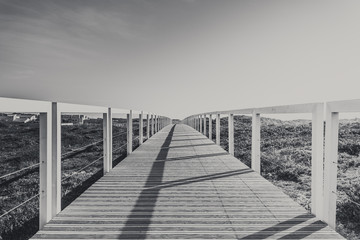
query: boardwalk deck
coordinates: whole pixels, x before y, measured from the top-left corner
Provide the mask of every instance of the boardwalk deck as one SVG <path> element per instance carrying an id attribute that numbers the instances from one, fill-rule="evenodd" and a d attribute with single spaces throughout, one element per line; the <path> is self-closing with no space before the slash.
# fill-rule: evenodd
<path id="1" fill-rule="evenodd" d="M 167 126 L 155 135 L 119 164 L 109 173 L 93 185 L 35 235 L 32 239 L 343 239 L 340 235 L 308 213 L 279 189 L 240 162 L 204 136 L 186 125 Z"/>

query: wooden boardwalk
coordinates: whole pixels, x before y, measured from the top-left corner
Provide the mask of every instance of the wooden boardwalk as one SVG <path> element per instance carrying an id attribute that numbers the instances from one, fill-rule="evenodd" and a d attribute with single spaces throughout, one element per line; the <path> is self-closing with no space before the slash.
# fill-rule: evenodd
<path id="1" fill-rule="evenodd" d="M 343 239 L 340 235 L 308 213 L 279 189 L 240 162 L 197 131 L 185 125 L 166 126 L 119 164 L 110 172 L 93 185 L 35 235 L 32 239 Z"/>

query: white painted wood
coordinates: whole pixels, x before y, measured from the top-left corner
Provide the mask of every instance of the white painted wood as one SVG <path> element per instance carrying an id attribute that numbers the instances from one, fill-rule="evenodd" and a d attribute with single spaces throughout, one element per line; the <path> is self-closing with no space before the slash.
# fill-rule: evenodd
<path id="1" fill-rule="evenodd" d="M 220 146 L 220 114 L 216 114 L 216 144 Z"/>
<path id="2" fill-rule="evenodd" d="M 356 99 L 354 100 L 336 101 L 329 102 L 327 103 L 327 107 L 333 112 L 360 112 L 360 99 Z"/>
<path id="3" fill-rule="evenodd" d="M 210 114 L 209 117 L 209 139 L 212 140 L 212 114 Z"/>
<path id="4" fill-rule="evenodd" d="M 155 125 L 154 120 L 154 116 L 155 115 L 151 114 L 151 136 L 153 136 L 155 131 L 154 127 Z"/>
<path id="5" fill-rule="evenodd" d="M 158 116 L 158 131 L 162 130 L 161 129 L 161 116 Z"/>
<path id="6" fill-rule="evenodd" d="M 157 133 L 157 115 L 154 115 L 154 134 Z"/>
<path id="7" fill-rule="evenodd" d="M 58 110 L 63 113 L 107 113 L 108 111 L 108 107 L 95 106 L 87 105 L 72 104 L 66 103 L 58 103 Z"/>
<path id="8" fill-rule="evenodd" d="M 229 151 L 229 153 L 234 156 L 234 116 L 233 114 L 229 114 L 228 119 L 228 141 L 229 147 L 228 145 Z"/>
<path id="9" fill-rule="evenodd" d="M 213 114 L 211 115 L 221 114 L 226 115 L 230 113 L 237 114 L 251 114 L 253 112 L 254 108 L 250 108 L 246 109 L 236 109 L 232 110 L 218 111 L 209 112 L 201 113 L 202 114 L 206 114 L 208 115 Z M 197 116 L 195 115 L 190 115 L 193 116 Z"/>
<path id="10" fill-rule="evenodd" d="M 109 138 L 110 140 L 109 131 L 109 122 L 108 117 L 109 117 L 107 113 L 103 113 L 103 171 L 104 175 L 110 171 L 110 167 L 109 148 Z"/>
<path id="11" fill-rule="evenodd" d="M 325 156 L 324 179 L 324 211 L 323 209 L 324 220 L 331 228 L 335 229 L 336 225 L 336 203 L 337 195 L 336 197 L 337 181 L 337 173 L 338 151 L 338 143 L 339 121 L 339 112 L 333 112 L 327 105 L 326 114 L 326 121 L 325 144 Z"/>
<path id="12" fill-rule="evenodd" d="M 108 108 L 108 133 L 108 145 L 109 163 L 109 169 L 111 170 L 112 168 L 113 154 L 112 155 L 113 149 L 113 116 L 112 109 L 110 108 Z"/>
<path id="13" fill-rule="evenodd" d="M 56 101 L 52 105 L 52 122 L 51 126 L 52 130 L 52 139 L 51 143 L 52 147 L 52 174 L 51 172 L 52 178 L 52 217 L 56 216 L 61 210 L 61 112 L 58 111 Z"/>
<path id="14" fill-rule="evenodd" d="M 27 100 L 12 98 L 4 98 L 0 97 L 0 112 L 23 112 L 46 113 L 50 113 L 51 111 L 51 102 L 39 101 L 31 100 Z"/>
<path id="15" fill-rule="evenodd" d="M 203 115 L 199 115 L 199 132 L 202 133 L 203 133 L 203 126 L 202 121 L 203 123 L 202 116 Z"/>
<path id="16" fill-rule="evenodd" d="M 312 168 L 311 175 L 311 201 L 312 203 L 311 208 L 311 212 L 315 215 L 320 219 L 323 219 L 323 190 L 324 186 L 323 182 L 324 176 L 323 162 L 324 156 L 324 104 L 317 104 L 314 108 L 312 115 L 312 159 L 311 164 Z"/>
<path id="17" fill-rule="evenodd" d="M 111 107 L 112 111 L 112 114 L 128 114 L 129 110 L 127 109 L 112 108 Z"/>
<path id="18" fill-rule="evenodd" d="M 143 113 L 142 111 L 139 115 L 139 144 L 140 146 L 143 142 Z"/>
<path id="19" fill-rule="evenodd" d="M 206 114 L 204 114 L 203 119 L 204 120 L 203 125 L 204 125 L 203 128 L 203 133 L 206 137 L 207 133 L 207 119 Z"/>
<path id="20" fill-rule="evenodd" d="M 276 106 L 260 108 L 256 108 L 256 112 L 258 113 L 265 114 L 275 114 L 294 113 L 312 113 L 314 106 L 314 105 L 318 103 L 311 103 L 307 104 L 300 104 L 290 105 Z"/>
<path id="21" fill-rule="evenodd" d="M 251 114 L 255 111 L 256 113 L 267 114 L 276 114 L 297 113 L 312 113 L 314 106 L 319 103 L 309 103 L 305 104 L 297 104 L 291 105 L 275 106 L 260 108 L 235 109 L 234 110 L 218 111 L 202 113 L 200 114 L 207 114 L 205 115 L 214 114 L 222 114 L 227 115 L 231 113 L 235 115 L 236 114 Z M 351 106 L 351 105 L 355 106 L 357 104 L 355 103 L 349 105 Z M 355 109 L 355 107 L 349 107 L 347 108 L 351 108 Z M 198 115 L 193 115 L 189 117 L 196 116 Z M 334 107 L 336 105 L 335 101 L 334 103 Z"/>
<path id="22" fill-rule="evenodd" d="M 151 138 L 150 137 L 150 116 L 151 115 L 147 114 L 147 120 L 146 135 L 147 139 Z"/>
<path id="23" fill-rule="evenodd" d="M 131 109 L 129 114 L 127 114 L 127 155 L 128 155 L 132 153 L 133 143 L 132 145 L 133 139 L 133 129 L 132 124 L 133 126 L 132 119 L 132 111 Z"/>
<path id="24" fill-rule="evenodd" d="M 112 110 L 113 109 L 109 108 L 109 139 L 109 151 L 110 171 L 113 167 L 113 136 L 113 115 Z"/>
<path id="25" fill-rule="evenodd" d="M 251 166 L 254 171 L 260 174 L 261 170 L 260 155 L 260 114 L 254 111 L 252 117 L 252 145 Z"/>
<path id="26" fill-rule="evenodd" d="M 51 140 L 52 140 L 51 133 L 52 135 L 51 118 L 51 114 L 45 113 L 40 113 L 39 121 L 40 123 L 39 135 L 40 137 L 40 153 L 39 151 L 40 160 L 39 177 L 40 175 L 39 198 L 39 228 L 42 229 L 46 223 L 48 223 L 52 218 L 52 164 L 52 156 L 51 149 L 52 145 Z"/>

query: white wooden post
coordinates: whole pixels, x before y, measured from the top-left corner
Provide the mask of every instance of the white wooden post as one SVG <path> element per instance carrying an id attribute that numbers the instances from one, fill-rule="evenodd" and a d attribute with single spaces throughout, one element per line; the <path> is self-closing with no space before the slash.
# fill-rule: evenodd
<path id="1" fill-rule="evenodd" d="M 143 142 L 143 111 L 141 111 L 141 113 L 139 115 L 139 144 L 140 146 Z"/>
<path id="2" fill-rule="evenodd" d="M 324 220 L 331 228 L 335 229 L 336 225 L 336 202 L 337 198 L 336 194 L 337 184 L 337 173 L 338 151 L 338 141 L 339 119 L 339 112 L 332 112 L 327 105 L 326 114 L 326 121 L 325 144 L 325 157 L 324 180 L 324 211 L 323 209 Z"/>
<path id="3" fill-rule="evenodd" d="M 254 111 L 252 117 L 252 145 L 251 166 L 253 170 L 260 174 L 261 170 L 260 155 L 260 114 Z"/>
<path id="4" fill-rule="evenodd" d="M 209 117 L 209 139 L 212 140 L 212 114 L 210 114 Z"/>
<path id="5" fill-rule="evenodd" d="M 228 145 L 229 151 L 229 153 L 232 155 L 234 155 L 234 115 L 230 113 L 228 119 L 228 141 L 229 147 Z"/>
<path id="6" fill-rule="evenodd" d="M 150 118 L 148 113 L 147 115 L 147 124 L 146 131 L 147 139 L 151 138 L 150 137 L 150 120 L 149 122 Z"/>
<path id="7" fill-rule="evenodd" d="M 204 114 L 204 123 L 203 132 L 206 137 L 207 134 L 207 128 L 206 130 L 207 127 L 206 114 Z"/>
<path id="8" fill-rule="evenodd" d="M 216 144 L 220 146 L 220 114 L 216 114 Z"/>
<path id="9" fill-rule="evenodd" d="M 157 125 L 158 127 L 157 122 L 157 117 L 159 116 L 155 115 L 154 118 L 154 132 L 157 133 L 158 132 Z"/>
<path id="10" fill-rule="evenodd" d="M 112 168 L 113 154 L 113 123 L 113 119 L 112 110 L 110 107 L 108 110 L 108 125 L 109 139 L 108 143 L 109 159 L 109 165 L 110 171 L 113 167 Z"/>
<path id="11" fill-rule="evenodd" d="M 51 172 L 52 178 L 52 217 L 56 216 L 61 210 L 61 113 L 58 109 L 58 106 L 56 102 L 52 102 L 52 125 L 51 123 L 52 130 L 52 174 Z"/>
<path id="12" fill-rule="evenodd" d="M 324 104 L 316 104 L 312 113 L 312 157 L 311 164 L 312 168 L 311 175 L 312 176 L 311 183 L 311 212 L 315 215 L 320 219 L 323 219 L 323 194 L 324 182 L 323 184 L 324 171 L 323 167 L 324 161 L 323 162 L 324 154 L 323 147 L 324 141 Z"/>
<path id="13" fill-rule="evenodd" d="M 40 163 L 39 174 L 40 178 L 39 199 L 39 228 L 42 229 L 46 223 L 52 219 L 52 175 L 52 154 L 51 149 L 52 145 L 51 140 L 52 131 L 51 122 L 52 114 L 44 113 L 40 113 L 40 132 L 39 130 L 40 137 Z"/>
<path id="14" fill-rule="evenodd" d="M 110 153 L 109 144 L 110 136 L 109 129 L 109 119 L 108 121 L 109 116 L 108 113 L 103 113 L 103 171 L 104 175 L 110 171 Z"/>
<path id="15" fill-rule="evenodd" d="M 154 116 L 155 115 L 151 114 L 151 136 L 155 135 L 154 134 Z"/>
<path id="16" fill-rule="evenodd" d="M 133 135 L 132 122 L 132 111 L 131 109 L 129 114 L 127 114 L 127 155 L 131 154 L 132 152 L 132 146 L 133 148 L 132 144 L 133 140 L 132 135 Z"/>
<path id="17" fill-rule="evenodd" d="M 202 133 L 203 133 L 203 131 L 202 128 L 203 130 L 202 125 L 202 115 L 199 115 L 199 132 Z"/>

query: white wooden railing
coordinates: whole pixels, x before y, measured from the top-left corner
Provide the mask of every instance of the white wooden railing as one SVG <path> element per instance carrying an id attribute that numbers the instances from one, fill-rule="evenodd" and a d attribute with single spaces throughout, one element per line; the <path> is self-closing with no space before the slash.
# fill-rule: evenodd
<path id="1" fill-rule="evenodd" d="M 133 148 L 132 141 L 133 130 L 132 125 L 132 118 L 134 114 L 139 114 L 139 144 L 143 144 L 143 126 L 144 112 L 120 109 L 107 107 L 83 105 L 41 101 L 16 99 L 10 98 L 0 98 L 0 112 L 40 113 L 39 121 L 40 137 L 40 154 L 39 175 L 40 179 L 39 196 L 39 225 L 40 229 L 55 216 L 61 211 L 61 114 L 68 113 L 98 113 L 103 114 L 103 166 L 104 174 L 108 173 L 112 167 L 112 120 L 114 114 L 127 114 L 127 153 L 130 154 Z M 153 135 L 163 128 L 171 123 L 171 118 L 148 112 L 145 114 L 147 121 L 146 134 L 147 138 Z"/>
<path id="2" fill-rule="evenodd" d="M 234 110 L 209 112 L 193 115 L 186 118 L 181 121 L 206 135 L 208 130 L 210 140 L 212 137 L 212 121 L 214 114 L 216 121 L 216 144 L 220 145 L 220 119 L 221 115 L 228 115 L 228 150 L 230 154 L 234 155 L 234 115 L 248 114 L 252 114 L 252 130 L 251 165 L 252 169 L 260 174 L 261 169 L 260 154 L 260 114 L 297 114 L 308 113 L 312 114 L 312 149 L 311 172 L 311 212 L 320 219 L 329 224 L 329 226 L 335 229 L 336 221 L 336 203 L 337 197 L 336 193 L 337 185 L 338 136 L 339 112 L 360 112 L 360 100 L 350 100 L 348 101 L 341 101 L 322 103 L 315 103 L 258 108 L 238 109 Z M 325 140 L 324 139 L 324 117 L 326 121 Z M 209 121 L 209 129 L 206 128 Z M 324 150 L 324 142 L 325 144 L 325 153 Z"/>

